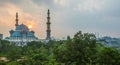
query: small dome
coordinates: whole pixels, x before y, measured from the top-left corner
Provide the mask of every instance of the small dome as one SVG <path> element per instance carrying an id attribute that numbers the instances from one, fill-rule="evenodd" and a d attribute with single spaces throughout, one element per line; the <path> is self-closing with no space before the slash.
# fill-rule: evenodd
<path id="1" fill-rule="evenodd" d="M 21 35 L 22 34 L 18 31 L 16 31 L 10 36 L 15 37 L 20 37 Z"/>
<path id="2" fill-rule="evenodd" d="M 16 30 L 21 31 L 29 31 L 28 27 L 26 25 L 22 24 L 20 26 L 19 24 L 16 28 Z"/>
<path id="3" fill-rule="evenodd" d="M 34 37 L 34 33 L 30 32 L 27 32 L 27 36 L 30 37 Z"/>

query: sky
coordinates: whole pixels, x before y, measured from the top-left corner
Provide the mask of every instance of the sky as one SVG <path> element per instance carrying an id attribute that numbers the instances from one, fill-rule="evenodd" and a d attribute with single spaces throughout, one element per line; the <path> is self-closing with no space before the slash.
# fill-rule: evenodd
<path id="1" fill-rule="evenodd" d="M 16 12 L 18 12 L 19 18 L 19 24 L 23 24 L 22 23 L 28 26 L 29 25 L 31 25 L 33 27 L 29 30 L 33 30 L 35 31 L 35 35 L 39 38 L 41 38 L 41 39 L 46 37 L 46 26 L 47 18 L 46 20 L 47 14 L 47 10 L 50 9 L 51 23 L 51 36 L 55 37 L 56 38 L 63 38 L 69 35 L 69 36 L 73 37 L 75 33 L 81 30 L 82 32 L 86 32 L 98 34 L 99 32 L 99 36 L 107 36 L 116 37 L 120 37 L 120 0 L 0 0 L 0 33 L 2 33 L 4 37 L 8 37 L 10 36 L 9 32 L 12 28 L 14 31 L 15 27 L 15 16 Z"/>

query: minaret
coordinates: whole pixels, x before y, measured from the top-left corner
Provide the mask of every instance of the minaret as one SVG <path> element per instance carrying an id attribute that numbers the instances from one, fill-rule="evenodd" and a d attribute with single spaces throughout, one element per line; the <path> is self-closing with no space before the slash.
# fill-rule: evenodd
<path id="1" fill-rule="evenodd" d="M 15 26 L 18 26 L 18 13 L 16 11 L 16 22 Z"/>
<path id="2" fill-rule="evenodd" d="M 49 40 L 51 39 L 50 35 L 51 36 L 50 23 L 51 25 L 50 20 L 50 12 L 48 8 L 47 16 L 48 15 L 47 19 L 47 23 L 45 24 L 47 24 L 47 28 L 46 33 L 47 31 L 47 35 L 46 39 Z"/>

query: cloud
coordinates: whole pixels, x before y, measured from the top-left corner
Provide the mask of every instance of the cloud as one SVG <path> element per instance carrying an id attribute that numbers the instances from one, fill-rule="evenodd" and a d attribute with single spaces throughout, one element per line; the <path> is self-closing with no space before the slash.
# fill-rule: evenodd
<path id="1" fill-rule="evenodd" d="M 54 0 L 54 3 L 62 6 L 68 6 L 69 2 L 69 0 Z"/>
<path id="2" fill-rule="evenodd" d="M 7 3 L 1 6 L 0 6 L 0 12 L 2 13 L 0 14 L 0 25 L 1 27 L 0 27 L 0 30 L 2 33 L 4 33 L 4 36 L 6 36 L 10 34 L 8 33 L 10 28 L 11 28 L 11 29 L 14 28 L 14 24 L 15 24 L 15 18 L 13 17 L 14 16 L 16 11 L 18 11 L 18 10 L 21 11 L 22 10 L 17 7 L 11 4 L 9 4 Z M 15 11 L 15 10 L 17 10 Z"/>
<path id="3" fill-rule="evenodd" d="M 119 10 L 120 12 L 120 6 L 119 8 L 120 4 L 119 3 L 120 1 L 118 0 L 114 1 L 116 0 L 75 0 L 70 2 L 69 8 L 66 8 L 62 9 L 61 7 L 61 11 L 59 8 L 60 11 L 56 13 L 59 14 L 56 19 L 57 19 L 56 21 L 60 23 L 56 23 L 57 27 L 61 27 L 63 29 L 68 33 L 65 34 L 68 35 L 66 34 L 71 34 L 71 35 L 75 33 L 76 31 L 80 30 L 88 32 L 90 31 L 93 32 L 99 32 L 103 34 L 101 35 L 107 35 L 107 33 L 108 33 L 115 37 L 120 37 L 120 35 L 118 35 L 120 32 L 118 29 L 120 27 L 119 24 L 120 19 L 120 15 Z M 76 8 L 76 10 L 71 10 L 75 8 Z M 67 32 L 68 30 L 70 32 Z M 116 34 L 116 35 L 114 34 L 115 32 Z M 62 24 L 62 27 L 61 26 Z"/>
<path id="4" fill-rule="evenodd" d="M 67 35 L 72 35 L 79 30 L 81 30 L 87 32 L 96 32 L 96 31 L 101 33 L 105 36 L 108 32 L 109 33 L 114 36 L 120 36 L 120 35 L 118 35 L 120 32 L 118 29 L 119 27 L 120 15 L 119 10 L 120 12 L 120 3 L 119 5 L 120 0 L 0 0 L 0 23 L 0 30 L 6 36 L 10 35 L 8 31 L 11 29 L 14 29 L 15 19 L 15 13 L 18 12 L 19 14 L 19 23 L 25 23 L 26 25 L 30 24 L 34 25 L 33 26 L 32 30 L 34 30 L 39 38 L 45 38 L 46 30 L 46 25 L 47 9 L 50 9 L 51 13 L 51 27 L 53 36 L 59 38 L 63 37 Z M 5 24 L 3 25 L 1 25 L 1 24 Z M 4 27 L 4 31 L 3 29 Z M 9 24 L 10 23 L 12 24 Z M 114 34 L 115 33 L 117 34 Z"/>
<path id="5" fill-rule="evenodd" d="M 82 1 L 78 4 L 77 4 L 76 8 L 73 9 L 83 12 L 92 12 L 101 10 L 103 6 L 104 2 L 103 0 L 84 0 Z"/>
<path id="6" fill-rule="evenodd" d="M 3 33 L 5 37 L 9 35 L 9 30 L 16 28 L 15 27 L 15 16 L 16 12 L 18 12 L 19 18 L 19 24 L 24 23 L 25 25 L 29 25 L 29 24 L 33 25 L 33 28 L 30 30 L 34 30 L 36 33 L 36 34 L 39 38 L 43 38 L 45 35 L 44 33 L 41 33 L 46 31 L 45 27 L 46 29 L 45 25 L 46 27 L 46 22 L 44 22 L 44 18 L 46 18 L 41 16 L 45 16 L 41 14 L 37 11 L 31 13 L 31 11 L 24 11 L 26 10 L 22 8 L 19 6 L 14 5 L 16 4 L 8 3 L 3 4 L 5 5 L 0 6 L 0 13 L 1 11 L 0 18 L 0 24 L 1 28 L 0 26 L 0 31 L 3 31 L 0 33 Z"/>

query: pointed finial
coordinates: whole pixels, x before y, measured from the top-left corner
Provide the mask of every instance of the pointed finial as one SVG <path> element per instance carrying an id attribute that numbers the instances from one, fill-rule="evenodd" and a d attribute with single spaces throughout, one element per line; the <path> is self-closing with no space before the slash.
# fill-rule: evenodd
<path id="1" fill-rule="evenodd" d="M 49 8 L 48 11 L 49 13 Z"/>
<path id="2" fill-rule="evenodd" d="M 18 16 L 18 12 L 16 12 L 16 19 Z"/>
<path id="3" fill-rule="evenodd" d="M 48 14 L 50 14 L 50 10 L 48 8 Z"/>

